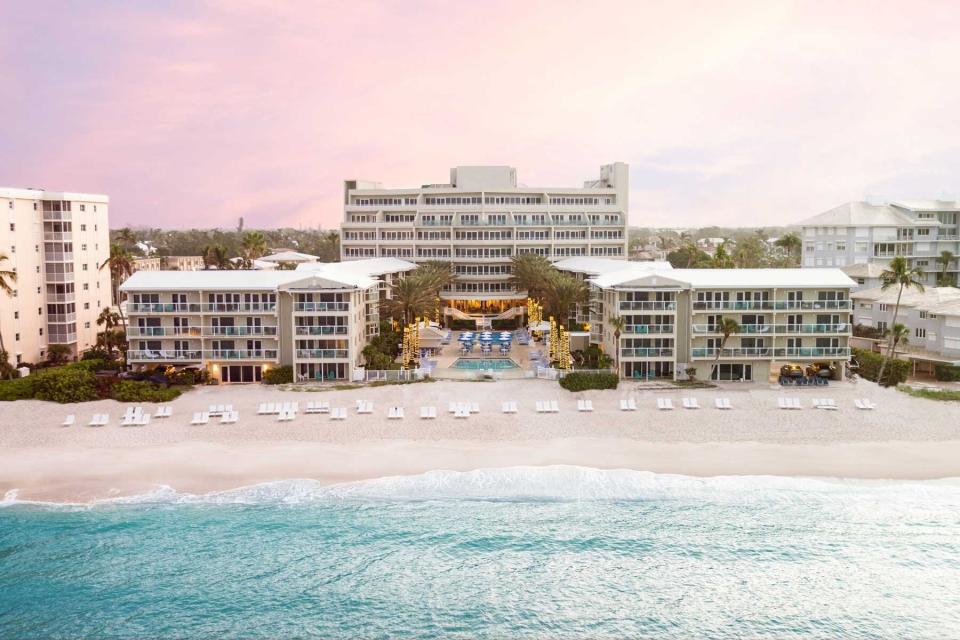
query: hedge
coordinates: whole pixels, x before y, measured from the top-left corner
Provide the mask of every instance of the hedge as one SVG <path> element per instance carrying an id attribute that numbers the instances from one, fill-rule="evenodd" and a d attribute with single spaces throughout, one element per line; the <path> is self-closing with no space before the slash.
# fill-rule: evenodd
<path id="1" fill-rule="evenodd" d="M 34 383 L 36 379 L 33 375 L 28 377 L 16 378 L 9 380 L 0 381 L 0 401 L 11 401 L 27 399 L 32 399 L 34 396 Z"/>
<path id="2" fill-rule="evenodd" d="M 263 374 L 262 379 L 263 383 L 273 385 L 277 384 L 292 383 L 293 381 L 293 373 L 292 366 L 287 365 L 270 369 Z"/>
<path id="3" fill-rule="evenodd" d="M 934 369 L 934 374 L 937 381 L 960 381 L 960 366 L 944 365 L 937 364 Z"/>
<path id="4" fill-rule="evenodd" d="M 121 402 L 167 402 L 176 398 L 181 395 L 181 391 L 175 388 L 158 386 L 148 382 L 128 381 L 122 381 L 113 388 L 114 399 Z"/>
<path id="5" fill-rule="evenodd" d="M 83 402 L 99 399 L 95 375 L 82 367 L 71 365 L 42 371 L 35 374 L 34 389 L 34 399 L 64 403 Z"/>
<path id="6" fill-rule="evenodd" d="M 884 357 L 879 354 L 864 350 L 852 349 L 853 354 L 859 363 L 859 374 L 865 378 L 876 382 Z M 880 383 L 884 386 L 895 386 L 907 380 L 911 366 L 908 361 L 892 358 L 887 363 L 884 380 Z"/>
<path id="7" fill-rule="evenodd" d="M 581 391 L 592 389 L 616 389 L 619 382 L 618 376 L 614 373 L 582 373 L 572 372 L 560 379 L 560 386 L 567 390 L 572 392 Z"/>

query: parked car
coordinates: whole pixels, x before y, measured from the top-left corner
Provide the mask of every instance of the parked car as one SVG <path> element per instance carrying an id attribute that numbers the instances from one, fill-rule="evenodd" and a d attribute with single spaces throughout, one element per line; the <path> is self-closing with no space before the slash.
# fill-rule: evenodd
<path id="1" fill-rule="evenodd" d="M 781 377 L 793 378 L 802 377 L 804 376 L 804 370 L 801 365 L 794 363 L 789 363 L 781 366 L 780 373 Z"/>
<path id="2" fill-rule="evenodd" d="M 806 372 L 808 376 L 817 376 L 825 378 L 833 378 L 835 375 L 837 370 L 836 366 L 829 362 L 815 362 L 808 366 Z"/>

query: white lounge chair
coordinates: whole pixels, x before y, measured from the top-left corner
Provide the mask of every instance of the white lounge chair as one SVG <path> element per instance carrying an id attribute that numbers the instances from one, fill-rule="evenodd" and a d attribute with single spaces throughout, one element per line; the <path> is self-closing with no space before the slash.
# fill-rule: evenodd
<path id="1" fill-rule="evenodd" d="M 435 413 L 437 408 L 430 406 L 420 406 L 420 419 L 432 419 L 436 417 Z"/>
<path id="2" fill-rule="evenodd" d="M 682 400 L 682 404 L 685 409 L 699 409 L 700 407 L 698 400 L 694 397 L 684 397 Z"/>
<path id="3" fill-rule="evenodd" d="M 159 405 L 152 416 L 155 418 L 161 418 L 170 417 L 172 414 L 172 407 L 168 405 Z"/>
<path id="4" fill-rule="evenodd" d="M 257 410 L 257 414 L 260 415 L 264 415 L 268 413 L 267 408 L 267 403 L 260 403 L 258 406 Z"/>
<path id="5" fill-rule="evenodd" d="M 788 410 L 793 408 L 792 405 L 791 399 L 783 397 L 778 397 L 778 408 L 782 410 Z"/>
<path id="6" fill-rule="evenodd" d="M 543 401 L 536 401 L 535 404 L 535 409 L 537 413 L 544 413 L 546 410 Z"/>
<path id="7" fill-rule="evenodd" d="M 462 404 L 458 405 L 454 413 L 454 418 L 469 418 L 470 415 L 469 406 Z"/>
<path id="8" fill-rule="evenodd" d="M 347 416 L 347 411 L 345 407 L 336 407 L 330 409 L 330 420 L 346 420 Z"/>
<path id="9" fill-rule="evenodd" d="M 591 401 L 582 399 L 577 401 L 577 410 L 580 412 L 589 412 L 593 410 Z"/>
<path id="10" fill-rule="evenodd" d="M 478 402 L 473 402 L 469 403 L 465 403 L 468 407 L 469 412 L 472 413 L 478 414 L 480 410 Z"/>
<path id="11" fill-rule="evenodd" d="M 87 426 L 106 426 L 109 420 L 108 414 L 94 414 Z"/>
<path id="12" fill-rule="evenodd" d="M 657 398 L 657 405 L 659 410 L 673 410 L 674 406 L 672 402 L 672 399 L 668 398 Z"/>
<path id="13" fill-rule="evenodd" d="M 239 418 L 238 412 L 234 411 L 230 411 L 223 414 L 221 418 L 221 424 L 232 424 L 237 422 Z"/>
<path id="14" fill-rule="evenodd" d="M 140 418 L 140 414 L 129 412 L 124 415 L 120 426 L 133 426 L 138 424 Z"/>
<path id="15" fill-rule="evenodd" d="M 558 403 L 555 399 L 547 402 L 547 411 L 551 413 L 559 413 L 559 408 Z"/>
<path id="16" fill-rule="evenodd" d="M 628 400 L 624 398 L 620 400 L 620 410 L 623 411 L 628 411 L 632 410 L 629 407 Z"/>
<path id="17" fill-rule="evenodd" d="M 195 412 L 191 421 L 190 425 L 201 425 L 209 423 L 209 412 Z"/>
<path id="18" fill-rule="evenodd" d="M 876 408 L 876 405 L 867 399 L 855 399 L 854 403 L 856 407 L 861 410 L 872 410 Z"/>
<path id="19" fill-rule="evenodd" d="M 715 404 L 716 408 L 722 410 L 729 410 L 733 408 L 728 398 L 715 398 Z"/>
<path id="20" fill-rule="evenodd" d="M 820 399 L 818 400 L 814 400 L 814 407 L 819 409 L 828 410 L 837 410 L 838 408 L 834 399 Z"/>
<path id="21" fill-rule="evenodd" d="M 402 419 L 404 416 L 403 407 L 393 406 L 388 409 L 388 419 Z"/>
<path id="22" fill-rule="evenodd" d="M 373 402 L 368 402 L 360 401 L 361 403 L 357 410 L 357 414 L 373 414 Z"/>
<path id="23" fill-rule="evenodd" d="M 68 414 L 65 418 L 61 425 L 61 426 L 66 427 L 74 425 L 75 421 L 75 414 Z"/>
<path id="24" fill-rule="evenodd" d="M 517 411 L 516 403 L 511 401 L 506 401 L 502 403 L 502 413 L 509 414 L 518 412 Z"/>
<path id="25" fill-rule="evenodd" d="M 147 413 L 143 413 L 136 418 L 133 424 L 135 426 L 145 426 L 149 424 L 151 419 L 151 414 Z"/>

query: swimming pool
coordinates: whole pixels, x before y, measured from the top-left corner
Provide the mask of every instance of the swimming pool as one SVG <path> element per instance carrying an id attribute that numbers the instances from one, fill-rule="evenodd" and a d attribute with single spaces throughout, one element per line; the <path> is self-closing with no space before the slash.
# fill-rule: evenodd
<path id="1" fill-rule="evenodd" d="M 460 358 L 451 365 L 451 368 L 474 370 L 486 370 L 491 369 L 498 370 L 520 368 L 512 359 L 506 358 L 482 359 L 470 359 Z"/>

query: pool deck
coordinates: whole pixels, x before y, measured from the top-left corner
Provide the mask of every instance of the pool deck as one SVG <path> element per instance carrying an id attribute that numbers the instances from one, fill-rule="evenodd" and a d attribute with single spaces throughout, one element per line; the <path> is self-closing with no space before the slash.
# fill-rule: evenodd
<path id="1" fill-rule="evenodd" d="M 518 364 L 521 370 L 532 370 L 533 366 L 529 358 L 531 348 L 542 352 L 545 348 L 544 343 L 531 343 L 531 345 L 519 345 L 514 340 L 509 354 L 501 355 L 496 348 L 492 354 L 480 354 L 479 347 L 475 347 L 472 353 L 466 356 L 461 356 L 458 340 L 462 331 L 454 331 L 449 345 L 444 345 L 440 353 L 432 359 L 437 360 L 437 369 L 451 369 L 453 364 L 460 358 L 471 359 L 493 359 L 503 357 L 508 357 Z"/>

